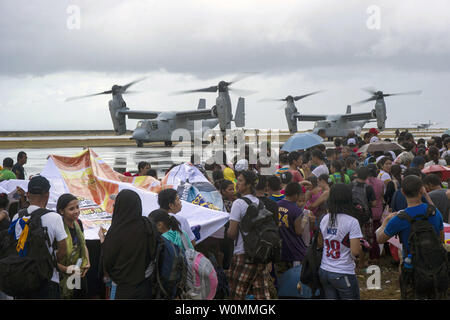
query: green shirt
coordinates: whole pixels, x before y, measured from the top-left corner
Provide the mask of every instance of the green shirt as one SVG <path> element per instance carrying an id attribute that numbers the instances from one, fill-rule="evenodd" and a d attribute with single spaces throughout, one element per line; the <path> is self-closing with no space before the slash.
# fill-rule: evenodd
<path id="1" fill-rule="evenodd" d="M 13 179 L 17 179 L 16 175 L 10 170 L 6 169 L 4 169 L 0 171 L 0 181 Z"/>
<path id="2" fill-rule="evenodd" d="M 354 170 L 350 169 L 348 169 L 346 173 L 352 181 L 356 176 L 356 172 Z"/>
<path id="3" fill-rule="evenodd" d="M 339 183 L 343 183 L 348 184 L 350 183 L 350 179 L 348 175 L 346 174 L 344 174 L 344 179 L 342 179 L 342 177 L 340 173 L 335 173 L 329 176 L 329 177 L 333 184 Z M 343 180 L 345 181 L 342 181 Z"/>

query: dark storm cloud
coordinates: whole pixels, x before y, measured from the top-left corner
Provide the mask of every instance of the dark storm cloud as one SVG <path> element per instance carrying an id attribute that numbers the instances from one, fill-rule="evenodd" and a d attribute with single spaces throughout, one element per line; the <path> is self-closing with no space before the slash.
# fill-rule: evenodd
<path id="1" fill-rule="evenodd" d="M 333 1 L 322 1 L 323 6 L 300 4 L 294 1 L 259 2 L 251 1 L 241 9 L 238 1 L 231 1 L 226 4 L 202 1 L 170 1 L 169 5 L 161 1 L 11 1 L 1 3 L 0 37 L 2 45 L 0 56 L 0 74 L 11 76 L 25 74 L 40 75 L 68 71 L 122 72 L 146 72 L 164 69 L 170 72 L 194 74 L 201 77 L 248 71 L 262 71 L 283 72 L 320 67 L 387 66 L 408 70 L 425 69 L 431 71 L 448 70 L 449 48 L 448 22 L 441 20 L 448 16 L 450 6 L 438 0 L 441 9 L 429 9 L 424 1 L 414 10 L 403 3 L 403 7 L 410 10 L 403 15 L 401 8 L 392 8 L 389 2 L 380 1 L 381 15 L 381 30 L 369 30 L 366 25 L 369 15 L 366 11 L 371 2 L 349 1 L 337 7 Z M 67 11 L 68 5 L 77 5 L 81 10 L 81 30 L 68 30 L 67 21 L 71 16 Z"/>

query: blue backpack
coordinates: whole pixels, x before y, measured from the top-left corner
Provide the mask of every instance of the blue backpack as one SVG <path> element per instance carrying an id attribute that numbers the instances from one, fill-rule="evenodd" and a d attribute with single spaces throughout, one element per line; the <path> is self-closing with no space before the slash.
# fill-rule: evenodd
<path id="1" fill-rule="evenodd" d="M 150 249 L 152 258 L 151 266 L 149 267 L 152 286 L 152 295 L 154 299 L 166 299 L 183 298 L 186 291 L 187 263 L 184 253 L 180 248 L 162 236 L 157 230 L 153 222 L 145 217 L 147 232 L 152 239 L 152 244 Z"/>

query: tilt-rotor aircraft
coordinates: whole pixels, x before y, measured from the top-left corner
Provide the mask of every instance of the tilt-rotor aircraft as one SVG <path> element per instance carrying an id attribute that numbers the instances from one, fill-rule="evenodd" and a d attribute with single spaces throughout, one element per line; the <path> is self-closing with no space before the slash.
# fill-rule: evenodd
<path id="1" fill-rule="evenodd" d="M 367 88 L 362 89 L 370 93 L 371 97 L 365 100 L 353 104 L 358 105 L 371 101 L 376 101 L 374 108 L 370 112 L 356 113 L 351 113 L 351 105 L 348 105 L 345 114 L 328 115 L 312 114 L 303 114 L 299 112 L 295 104 L 296 101 L 317 93 L 321 91 L 315 92 L 300 96 L 288 96 L 282 99 L 272 100 L 273 101 L 286 101 L 285 113 L 290 133 L 292 134 L 298 132 L 297 121 L 316 121 L 312 132 L 317 134 L 320 129 L 324 129 L 326 135 L 330 140 L 334 137 L 346 137 L 350 132 L 361 133 L 361 129 L 369 122 L 376 122 L 379 130 L 385 130 L 385 122 L 387 119 L 385 97 L 398 95 L 415 94 L 420 94 L 422 91 L 415 91 L 390 94 L 385 94 L 381 91 L 376 91 L 373 89 Z"/>
<path id="2" fill-rule="evenodd" d="M 428 129 L 432 126 L 440 124 L 438 123 L 429 121 L 428 123 L 414 123 L 410 124 L 413 125 L 417 126 L 418 129 Z"/>
<path id="3" fill-rule="evenodd" d="M 219 123 L 220 130 L 224 131 L 231 128 L 231 121 L 235 122 L 236 127 L 245 127 L 245 98 L 239 97 L 234 119 L 231 109 L 231 100 L 228 91 L 228 86 L 243 78 L 229 82 L 221 81 L 218 85 L 203 89 L 179 92 L 179 93 L 200 92 L 218 92 L 218 96 L 215 105 L 208 109 L 206 107 L 206 99 L 199 99 L 198 110 L 182 111 L 159 111 L 137 110 L 130 110 L 127 106 L 122 96 L 124 94 L 135 93 L 127 90 L 130 86 L 146 78 L 142 78 L 122 86 L 114 85 L 110 90 L 93 94 L 68 98 L 66 101 L 70 101 L 83 98 L 106 94 L 112 94 L 112 100 L 109 101 L 109 108 L 114 130 L 117 135 L 122 135 L 126 133 L 126 116 L 130 119 L 141 119 L 133 132 L 131 139 L 135 140 L 138 147 L 142 147 L 145 142 L 164 142 L 166 146 L 172 146 L 172 132 L 177 129 L 182 128 L 189 131 L 193 140 L 195 135 L 194 128 L 194 121 L 198 120 L 202 120 L 202 128 L 201 137 L 207 130 L 215 128 Z"/>

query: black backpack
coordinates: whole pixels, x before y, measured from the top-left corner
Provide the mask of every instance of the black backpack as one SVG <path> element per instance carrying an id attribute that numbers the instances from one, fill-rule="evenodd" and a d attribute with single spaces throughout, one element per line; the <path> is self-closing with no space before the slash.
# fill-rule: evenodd
<path id="1" fill-rule="evenodd" d="M 306 252 L 305 256 L 302 262 L 302 266 L 300 278 L 300 282 L 310 287 L 314 296 L 316 290 L 321 288 L 321 285 L 319 277 L 319 270 L 321 263 L 323 251 L 323 247 L 318 248 L 318 236 L 321 229 L 317 229 L 314 234 L 314 236 L 311 244 L 308 248 Z"/>
<path id="2" fill-rule="evenodd" d="M 367 189 L 368 185 L 364 183 L 364 187 L 359 186 L 357 182 L 353 180 L 352 185 L 352 196 L 353 206 L 355 207 L 357 214 L 357 218 L 361 226 L 370 221 L 372 214 L 367 198 Z"/>
<path id="3" fill-rule="evenodd" d="M 279 262 L 281 259 L 281 240 L 278 227 L 273 218 L 273 213 L 266 209 L 262 200 L 260 198 L 258 207 L 249 199 L 245 197 L 240 198 L 248 204 L 247 210 L 239 225 L 240 230 L 243 238 L 246 259 L 248 263 L 260 263 Z"/>
<path id="4" fill-rule="evenodd" d="M 184 297 L 187 273 L 187 264 L 185 256 L 182 250 L 170 241 L 161 236 L 152 220 L 145 217 L 143 217 L 149 245 L 150 263 L 146 271 L 146 278 L 149 278 L 152 288 L 152 298 L 157 299 L 172 299 Z"/>
<path id="5" fill-rule="evenodd" d="M 442 244 L 433 226 L 427 219 L 435 214 L 435 207 L 428 205 L 426 213 L 413 218 L 403 211 L 397 215 L 400 219 L 404 219 L 410 223 L 411 227 L 410 233 L 408 241 L 410 252 L 412 256 L 413 276 L 413 281 L 414 293 L 416 297 L 421 297 L 429 295 L 438 295 L 446 292 L 448 288 L 449 276 L 449 269 L 447 257 L 447 253 Z"/>
<path id="6" fill-rule="evenodd" d="M 2 234 L 0 248 L 0 290 L 8 295 L 15 297 L 27 296 L 38 291 L 45 283 L 50 281 L 53 275 L 54 269 L 57 265 L 55 254 L 51 255 L 48 248 L 52 246 L 48 233 L 47 227 L 42 226 L 41 217 L 52 211 L 41 208 L 32 212 L 31 216 L 26 223 L 29 229 L 26 243 L 27 247 L 26 256 L 20 256 L 16 250 L 17 242 L 14 234 L 9 234 L 6 229 Z M 26 209 L 19 211 L 19 219 L 23 217 L 26 213 Z"/>

